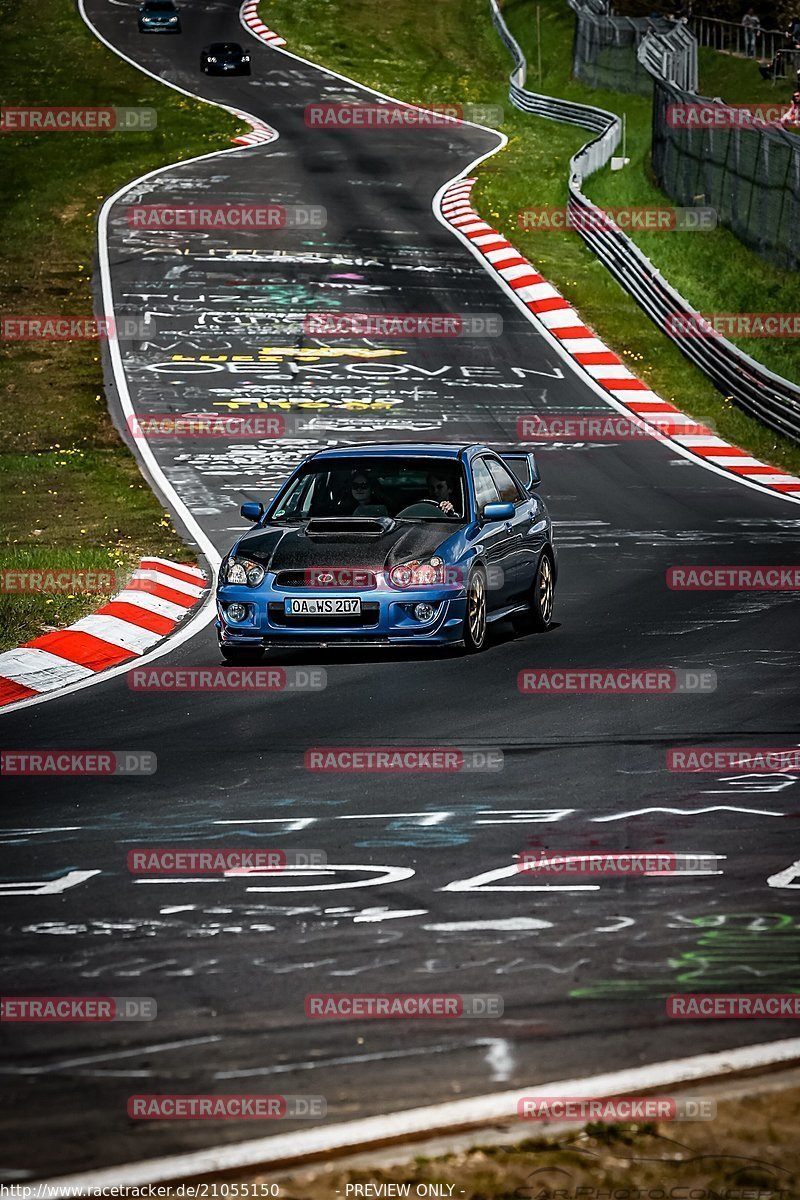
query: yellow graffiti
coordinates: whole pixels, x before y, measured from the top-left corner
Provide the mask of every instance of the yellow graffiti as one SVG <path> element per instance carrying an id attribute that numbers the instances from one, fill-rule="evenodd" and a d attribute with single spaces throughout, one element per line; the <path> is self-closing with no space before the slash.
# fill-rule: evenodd
<path id="1" fill-rule="evenodd" d="M 172 362 L 282 362 L 286 360 L 313 362 L 333 358 L 355 358 L 370 359 L 404 355 L 405 351 L 396 349 L 316 347 L 312 348 L 262 347 L 256 355 L 210 355 L 204 354 L 196 357 L 176 354 L 171 356 Z"/>

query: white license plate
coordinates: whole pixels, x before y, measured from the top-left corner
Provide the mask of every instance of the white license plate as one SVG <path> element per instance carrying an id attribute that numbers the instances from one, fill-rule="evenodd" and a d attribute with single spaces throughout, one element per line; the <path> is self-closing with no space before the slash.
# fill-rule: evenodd
<path id="1" fill-rule="evenodd" d="M 300 616 L 311 615 L 336 615 L 361 614 L 361 598 L 309 597 L 293 597 L 285 599 L 285 610 L 288 615 Z"/>

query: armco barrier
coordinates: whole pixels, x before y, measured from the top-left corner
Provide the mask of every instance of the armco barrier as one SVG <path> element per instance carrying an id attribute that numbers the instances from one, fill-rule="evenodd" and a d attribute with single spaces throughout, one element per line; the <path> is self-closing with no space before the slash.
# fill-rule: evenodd
<path id="1" fill-rule="evenodd" d="M 509 89 L 510 102 L 518 109 L 544 118 L 574 124 L 598 134 L 570 160 L 568 208 L 576 217 L 577 232 L 619 283 L 624 287 L 651 319 L 712 382 L 723 393 L 747 413 L 796 442 L 800 442 L 800 387 L 765 368 L 723 337 L 685 337 L 677 332 L 681 323 L 673 318 L 684 316 L 691 325 L 700 315 L 662 276 L 646 256 L 609 218 L 600 219 L 600 210 L 581 191 L 586 178 L 608 163 L 621 139 L 621 118 L 606 110 L 531 92 L 524 87 L 527 67 L 525 56 L 505 23 L 497 0 L 489 0 L 493 22 L 514 60 Z"/>

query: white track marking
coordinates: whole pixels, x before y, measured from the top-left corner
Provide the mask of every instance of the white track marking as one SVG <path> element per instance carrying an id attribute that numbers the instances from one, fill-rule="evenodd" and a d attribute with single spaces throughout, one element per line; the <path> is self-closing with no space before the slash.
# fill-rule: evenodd
<path id="1" fill-rule="evenodd" d="M 454 881 L 438 890 L 448 892 L 484 891 L 489 892 L 514 892 L 557 891 L 580 892 L 599 889 L 599 884 L 581 885 L 538 885 L 530 884 L 495 886 L 487 886 L 497 880 L 514 876 L 519 876 L 521 872 L 517 863 L 495 869 L 489 870 L 466 879 Z"/>
<path id="2" fill-rule="evenodd" d="M 327 876 L 344 871 L 355 872 L 366 871 L 379 873 L 377 878 L 368 878 L 351 881 L 329 883 L 323 882 L 312 882 L 304 884 L 294 884 L 287 887 L 277 886 L 256 886 L 247 888 L 247 892 L 312 892 L 351 889 L 383 885 L 403 881 L 413 877 L 415 873 L 413 869 L 405 867 L 383 866 L 356 864 L 329 864 L 325 867 L 305 867 L 285 868 L 280 872 L 281 878 L 296 877 L 310 879 Z M 241 871 L 243 872 L 226 872 L 226 877 L 245 879 L 258 877 L 259 872 Z"/>
<path id="3" fill-rule="evenodd" d="M 211 1035 L 187 1040 L 141 1046 L 121 1051 L 113 1051 L 71 1059 L 57 1061 L 42 1067 L 0 1067 L 0 1074 L 27 1075 L 41 1076 L 87 1065 L 94 1063 L 139 1056 L 148 1053 L 153 1053 L 222 1041 L 221 1035 Z"/>
<path id="4" fill-rule="evenodd" d="M 57 832 L 78 831 L 83 827 L 75 826 L 67 827 L 50 827 L 38 828 L 16 829 L 8 829 L 0 831 L 0 836 L 5 837 L 43 835 Z"/>
<path id="5" fill-rule="evenodd" d="M 100 873 L 99 869 L 92 870 L 71 870 L 60 877 L 52 880 L 0 883 L 0 899 L 7 896 L 14 896 L 33 895 L 38 896 L 59 894 L 80 884 Z"/>
<path id="6" fill-rule="evenodd" d="M 791 866 L 767 878 L 767 882 L 769 886 L 774 888 L 795 889 L 800 889 L 800 859 L 789 865 Z"/>
<path id="7" fill-rule="evenodd" d="M 499 931 L 507 932 L 540 930 L 546 928 L 552 928 L 552 922 L 528 917 L 516 917 L 505 919 L 493 919 L 436 923 L 423 925 L 423 929 L 435 932 L 466 932 Z"/>
<path id="8" fill-rule="evenodd" d="M 692 810 L 688 810 L 671 807 L 648 807 L 612 815 L 590 818 L 592 823 L 606 823 L 621 820 L 652 813 L 661 813 L 688 816 L 702 815 L 714 812 L 738 812 L 750 815 L 777 817 L 784 817 L 785 813 L 768 810 L 757 810 L 737 806 L 721 805 L 715 805 Z"/>
<path id="9" fill-rule="evenodd" d="M 541 1092 L 545 1085 L 548 1096 L 602 1097 L 637 1093 L 641 1090 L 696 1083 L 709 1078 L 787 1063 L 800 1058 L 800 1038 L 683 1058 L 592 1076 L 533 1085 L 521 1089 L 480 1096 L 286 1134 L 270 1136 L 196 1152 L 139 1162 L 45 1181 L 48 1187 L 97 1188 L 104 1186 L 142 1186 L 244 1168 L 268 1169 L 271 1163 L 300 1164 L 312 1154 L 332 1156 L 359 1148 L 368 1148 L 377 1141 L 409 1141 L 439 1133 L 450 1136 L 454 1129 L 475 1128 L 517 1118 L 518 1104 L 523 1097 Z M 314 1062 L 314 1068 L 327 1065 L 323 1062 Z"/>

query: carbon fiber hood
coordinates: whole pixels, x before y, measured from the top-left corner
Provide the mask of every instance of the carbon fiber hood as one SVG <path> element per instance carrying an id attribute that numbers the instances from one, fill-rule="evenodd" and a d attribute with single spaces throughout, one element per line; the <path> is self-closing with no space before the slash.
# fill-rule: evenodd
<path id="1" fill-rule="evenodd" d="M 308 533 L 305 527 L 257 529 L 245 534 L 238 543 L 236 554 L 253 558 L 271 571 L 296 569 L 314 566 L 352 566 L 378 570 L 414 559 L 422 560 L 430 556 L 458 529 L 454 522 L 397 522 L 387 531 L 375 534 Z"/>

